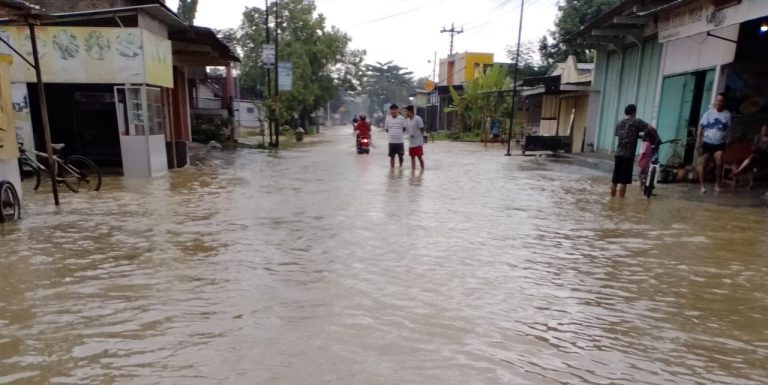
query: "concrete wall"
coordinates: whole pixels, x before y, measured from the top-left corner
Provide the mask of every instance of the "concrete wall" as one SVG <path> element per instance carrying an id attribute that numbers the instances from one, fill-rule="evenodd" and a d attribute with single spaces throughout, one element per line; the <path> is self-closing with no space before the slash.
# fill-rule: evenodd
<path id="1" fill-rule="evenodd" d="M 710 36 L 705 33 L 701 33 L 690 37 L 664 43 L 662 65 L 662 74 L 666 76 L 674 74 L 689 72 L 702 69 L 710 68 L 730 63 L 734 60 L 737 44 Z M 738 24 L 711 31 L 714 34 L 732 40 L 738 40 L 739 28 Z"/>
<path id="2" fill-rule="evenodd" d="M 155 18 L 149 14 L 140 11 L 139 16 L 139 27 L 146 30 L 151 32 L 159 36 L 164 38 L 168 38 L 168 30 L 166 25 Z"/>
<path id="3" fill-rule="evenodd" d="M 236 114 L 238 126 L 243 127 L 254 128 L 258 128 L 260 125 L 259 119 L 260 115 L 259 107 L 257 102 L 241 100 L 237 101 Z"/>

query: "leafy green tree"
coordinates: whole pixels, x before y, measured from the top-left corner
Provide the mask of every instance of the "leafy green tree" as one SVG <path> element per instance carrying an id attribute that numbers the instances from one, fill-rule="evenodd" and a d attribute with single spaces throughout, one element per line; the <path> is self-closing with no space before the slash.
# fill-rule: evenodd
<path id="1" fill-rule="evenodd" d="M 367 54 L 365 50 L 349 49 L 344 54 L 341 62 L 336 64 L 332 70 L 332 75 L 339 89 L 344 93 L 356 94 L 362 90 L 366 74 L 364 62 Z"/>
<path id="2" fill-rule="evenodd" d="M 177 13 L 181 19 L 185 21 L 188 25 L 193 25 L 196 17 L 197 8 L 198 4 L 198 0 L 179 0 L 177 9 Z"/>
<path id="3" fill-rule="evenodd" d="M 526 78 L 546 75 L 551 66 L 540 62 L 536 54 L 537 47 L 534 42 L 524 42 L 520 48 L 519 66 L 518 79 L 522 79 Z M 512 65 L 510 67 L 510 76 L 512 76 L 512 71 L 514 71 L 517 48 L 516 46 L 509 46 L 506 50 L 507 58 L 511 61 Z"/>
<path id="4" fill-rule="evenodd" d="M 350 52 L 347 48 L 350 41 L 349 36 L 335 27 L 327 28 L 324 15 L 316 12 L 315 2 L 311 0 L 281 0 L 279 6 L 279 26 L 275 17 L 277 9 L 275 3 L 269 4 L 269 19 L 270 32 L 273 36 L 276 28 L 279 33 L 279 44 L 278 61 L 291 61 L 293 68 L 293 91 L 280 93 L 281 120 L 285 121 L 298 118 L 302 126 L 306 127 L 311 114 L 327 105 L 337 94 L 341 88 L 354 88 L 354 74 L 346 78 L 347 68 L 337 72 L 339 66 L 345 64 L 345 58 L 353 58 L 354 62 L 361 61 L 364 51 Z M 242 84 L 254 93 L 263 95 L 269 92 L 266 82 L 266 71 L 260 64 L 262 45 L 266 42 L 265 13 L 263 9 L 252 7 L 245 9 L 242 24 L 239 31 L 239 47 L 242 54 Z M 274 88 L 274 70 L 271 82 Z M 270 108 L 275 106 L 271 103 L 267 103 Z M 338 84 L 346 80 L 348 84 Z"/>
<path id="5" fill-rule="evenodd" d="M 366 73 L 364 85 L 367 97 L 370 103 L 368 113 L 371 115 L 381 111 L 382 105 L 390 103 L 403 103 L 408 100 L 408 96 L 413 90 L 414 86 L 414 82 L 412 78 L 413 72 L 409 71 L 406 68 L 396 65 L 393 61 L 383 62 L 379 62 L 365 65 Z"/>
<path id="6" fill-rule="evenodd" d="M 506 114 L 508 102 L 507 97 L 498 91 L 512 89 L 512 82 L 509 78 L 505 66 L 494 65 L 487 72 L 464 84 L 463 93 L 460 94 L 451 86 L 452 104 L 446 111 L 455 111 L 459 115 L 460 131 L 473 131 L 479 128 L 486 135 L 484 122 L 489 118 L 500 118 Z"/>
<path id="7" fill-rule="evenodd" d="M 574 55 L 581 62 L 591 61 L 590 52 L 586 50 L 569 48 L 565 42 L 567 38 L 588 23 L 622 1 L 620 0 L 561 0 L 558 4 L 558 13 L 553 30 L 548 31 L 548 36 L 542 36 L 539 42 L 539 51 L 543 62 L 550 66 L 565 61 L 569 55 Z"/>

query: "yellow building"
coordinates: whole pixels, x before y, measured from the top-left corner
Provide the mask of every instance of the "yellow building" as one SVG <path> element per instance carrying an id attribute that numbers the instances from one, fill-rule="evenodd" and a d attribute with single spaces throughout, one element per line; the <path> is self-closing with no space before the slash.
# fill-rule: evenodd
<path id="1" fill-rule="evenodd" d="M 439 86 L 460 85 L 474 78 L 485 71 L 493 65 L 494 61 L 494 55 L 490 53 L 463 52 L 465 53 L 457 53 L 440 60 L 439 81 Z"/>

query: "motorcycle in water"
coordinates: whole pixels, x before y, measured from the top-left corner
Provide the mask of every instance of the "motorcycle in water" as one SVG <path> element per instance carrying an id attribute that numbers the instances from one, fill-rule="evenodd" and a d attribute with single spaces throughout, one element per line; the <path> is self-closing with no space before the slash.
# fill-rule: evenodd
<path id="1" fill-rule="evenodd" d="M 357 138 L 357 153 L 360 154 L 369 154 L 370 152 L 370 135 L 363 134 L 359 134 Z"/>

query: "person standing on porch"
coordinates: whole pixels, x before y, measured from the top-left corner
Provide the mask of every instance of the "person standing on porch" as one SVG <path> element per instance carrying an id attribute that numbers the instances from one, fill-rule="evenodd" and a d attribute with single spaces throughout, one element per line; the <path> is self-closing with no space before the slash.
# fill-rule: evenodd
<path id="1" fill-rule="evenodd" d="M 618 139 L 618 144 L 615 156 L 615 162 L 611 190 L 611 196 L 614 197 L 618 194 L 622 199 L 626 195 L 627 186 L 633 182 L 633 172 L 638 140 L 642 134 L 643 139 L 655 144 L 658 144 L 658 135 L 654 127 L 642 120 L 636 117 L 636 105 L 630 104 L 625 107 L 625 118 L 616 124 L 616 135 Z"/>
<path id="2" fill-rule="evenodd" d="M 726 143 L 726 134 L 731 122 L 731 113 L 725 109 L 725 93 L 718 94 L 712 107 L 702 117 L 700 122 L 697 136 L 696 147 L 700 157 L 697 169 L 700 183 L 701 193 L 707 192 L 704 182 L 706 170 L 710 160 L 713 156 L 715 165 L 715 180 L 714 191 L 719 192 L 722 179 L 723 169 L 723 155 Z"/>

